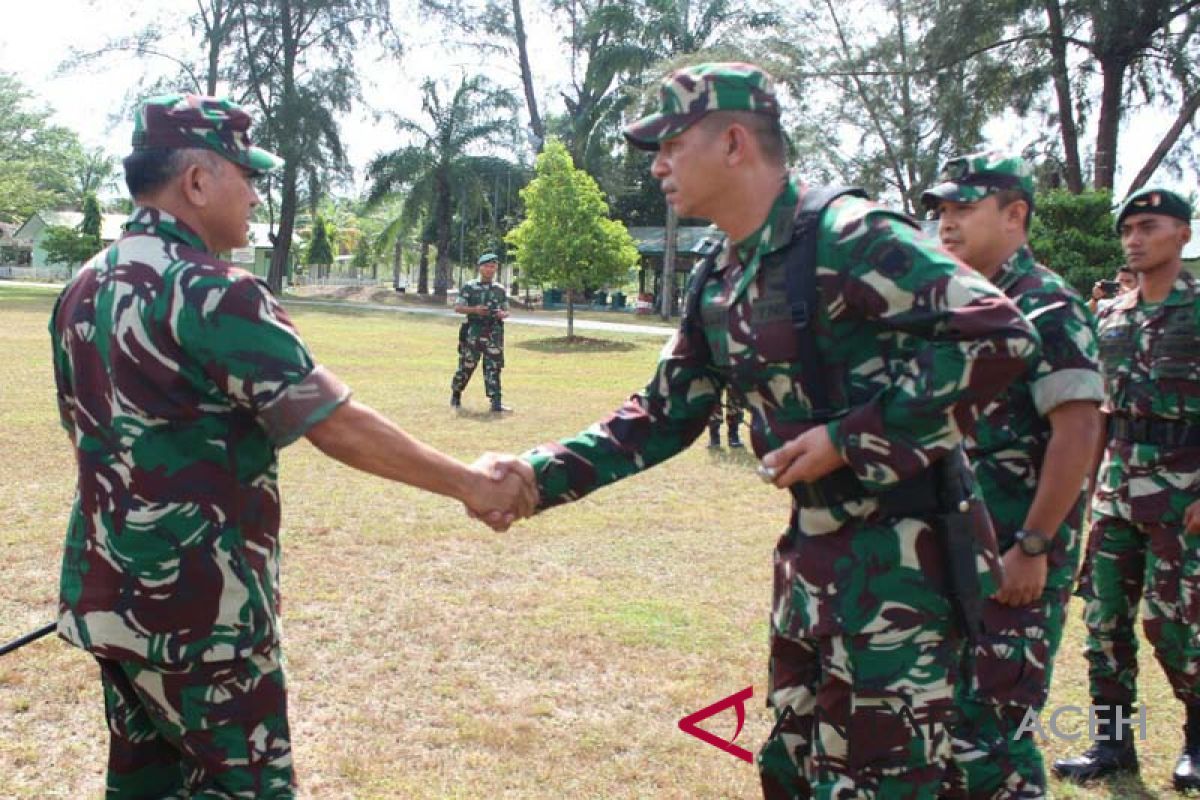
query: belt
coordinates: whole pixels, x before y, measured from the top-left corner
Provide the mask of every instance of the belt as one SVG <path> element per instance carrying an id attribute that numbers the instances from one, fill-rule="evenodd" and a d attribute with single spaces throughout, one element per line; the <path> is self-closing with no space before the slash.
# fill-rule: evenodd
<path id="1" fill-rule="evenodd" d="M 1200 446 L 1200 426 L 1179 421 L 1141 417 L 1136 418 L 1120 416 L 1110 418 L 1108 429 L 1109 438 L 1128 442 L 1150 444 L 1165 447 L 1193 447 Z"/>
<path id="2" fill-rule="evenodd" d="M 874 496 L 880 501 L 881 510 L 889 517 L 920 517 L 939 512 L 944 506 L 938 495 L 940 481 L 934 467 L 927 468 L 920 473 L 899 483 L 882 493 L 872 492 L 864 486 L 852 469 L 843 467 L 816 481 L 793 484 L 790 488 L 798 504 L 804 508 L 829 507 Z"/>

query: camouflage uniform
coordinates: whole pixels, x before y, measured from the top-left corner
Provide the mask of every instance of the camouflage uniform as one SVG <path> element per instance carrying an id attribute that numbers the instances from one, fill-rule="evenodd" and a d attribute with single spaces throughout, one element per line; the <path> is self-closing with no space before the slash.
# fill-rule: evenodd
<path id="1" fill-rule="evenodd" d="M 1055 655 L 1062 638 L 1065 610 L 1077 571 L 1084 500 L 1082 483 L 1077 501 L 1053 535 L 1047 555 L 1048 579 L 1038 602 L 1014 608 L 989 597 L 984 606 L 984 633 L 971 650 L 972 678 L 956 687 L 958 714 L 954 728 L 954 755 L 957 769 L 962 770 L 962 785 L 943 793 L 943 797 L 1000 798 L 1033 798 L 1046 796 L 1045 767 L 1033 735 L 1015 736 L 1029 708 L 1040 710 L 1046 703 Z M 1095 323 L 1084 301 L 1059 275 L 1036 263 L 1029 246 L 1021 246 L 990 278 L 1036 327 L 1044 346 L 1039 360 L 987 407 L 974 432 L 967 436 L 967 449 L 995 528 L 1001 554 L 1014 546 L 1036 496 L 1051 429 L 1047 414 L 1064 402 L 1104 400 L 1098 362 Z M 1001 189 L 1018 188 L 1032 204 L 1033 182 L 1027 165 L 1022 159 L 984 152 L 951 160 L 942 171 L 943 182 L 924 194 L 923 202 L 933 209 L 942 201 L 974 203 Z"/>
<path id="2" fill-rule="evenodd" d="M 468 314 L 460 328 L 458 349 L 459 359 L 458 367 L 452 379 L 452 393 L 456 398 L 465 389 L 482 356 L 486 396 L 496 405 L 501 400 L 501 371 L 504 366 L 504 332 L 503 321 L 493 315 L 495 311 L 507 311 L 509 307 L 505 286 L 493 281 L 474 280 L 462 285 L 455 304 L 456 308 L 476 306 L 485 306 L 493 313 L 488 315 Z"/>
<path id="3" fill-rule="evenodd" d="M 1200 446 L 1177 447 L 1110 437 L 1098 475 L 1087 558 L 1079 592 L 1086 599 L 1087 651 L 1091 696 L 1120 704 L 1132 704 L 1136 698 L 1137 642 L 1134 625 L 1140 598 L 1143 627 L 1177 697 L 1190 706 L 1200 702 L 1200 536 L 1183 533 L 1183 510 L 1200 496 Z M 1113 418 L 1200 425 L 1200 286 L 1185 268 L 1162 303 L 1150 307 L 1142 302 L 1140 289 L 1126 293 L 1102 314 L 1099 322 L 1100 352 L 1108 398 L 1102 409 Z"/>
<path id="4" fill-rule="evenodd" d="M 824 380 L 843 416 L 827 425 L 833 442 L 867 490 L 880 491 L 916 474 L 960 442 L 987 402 L 1018 374 L 1036 351 L 1036 334 L 997 290 L 925 239 L 909 220 L 858 198 L 842 197 L 824 213 L 819 231 L 817 260 L 821 299 L 814 332 L 827 375 L 801 375 L 797 336 L 790 316 L 781 261 L 803 189 L 788 179 L 759 231 L 727 247 L 701 294 L 699 325 L 683 327 L 665 347 L 652 380 L 617 411 L 574 437 L 538 447 L 525 455 L 536 471 L 543 509 L 576 499 L 606 484 L 652 466 L 685 449 L 703 430 L 725 386 L 749 409 L 753 450 L 760 457 L 818 424 L 812 418 L 812 381 Z M 810 780 L 816 796 L 931 797 L 939 786 L 950 751 L 945 729 L 961 648 L 943 590 L 944 564 L 931 527 L 924 519 L 883 518 L 874 495 L 825 506 L 793 505 L 790 521 L 776 548 L 769 697 L 776 710 L 794 712 L 760 757 L 765 791 L 772 798 L 808 797 Z M 749 65 L 704 65 L 671 74 L 663 84 L 663 110 L 629 127 L 626 137 L 647 148 L 684 130 L 706 112 L 717 108 L 779 113 L 767 76 Z M 994 591 L 995 544 L 976 560 L 986 592 Z"/>
<path id="5" fill-rule="evenodd" d="M 733 392 L 726 390 L 722 396 L 722 400 L 714 408 L 708 424 L 711 447 L 720 447 L 720 428 L 723 420 L 727 428 L 728 442 L 731 447 L 742 447 L 738 431 L 744 420 L 744 409 Z"/>
<path id="6" fill-rule="evenodd" d="M 194 231 L 162 210 L 138 206 L 130 216 L 123 237 L 91 260 L 59 296 L 49 324 L 60 417 L 78 455 L 78 488 L 67 531 L 61 575 L 59 635 L 93 654 L 100 662 L 111 742 L 108 781 L 110 797 L 292 797 L 293 778 L 280 650 L 277 453 L 348 399 L 348 389 L 313 361 L 287 315 L 261 280 L 214 257 Z M 245 132 L 250 119 L 232 103 L 210 98 L 171 96 L 149 100 L 138 112 L 135 147 L 207 147 L 251 169 L 271 169 L 279 160 L 251 146 Z"/>

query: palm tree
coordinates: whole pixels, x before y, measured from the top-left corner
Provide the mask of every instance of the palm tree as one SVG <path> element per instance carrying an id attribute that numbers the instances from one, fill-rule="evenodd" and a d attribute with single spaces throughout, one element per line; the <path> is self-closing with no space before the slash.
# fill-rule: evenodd
<path id="1" fill-rule="evenodd" d="M 411 226 L 426 214 L 433 237 L 422 237 L 423 249 L 431 239 L 437 250 L 433 295 L 440 298 L 446 298 L 450 281 L 450 246 L 455 205 L 475 182 L 475 177 L 494 168 L 495 157 L 475 155 L 467 152 L 473 147 L 500 143 L 504 134 L 513 131 L 517 101 L 509 91 L 495 87 L 482 75 L 461 79 L 449 103 L 443 103 L 437 83 L 430 79 L 424 81 L 422 107 L 432 125 L 426 127 L 413 120 L 403 119 L 398 122 L 399 131 L 415 137 L 416 143 L 376 157 L 368 168 L 368 177 L 372 184 L 367 205 L 372 206 L 406 188 L 408 193 L 401 210 L 401 229 Z M 419 286 L 421 294 L 426 287 Z"/>

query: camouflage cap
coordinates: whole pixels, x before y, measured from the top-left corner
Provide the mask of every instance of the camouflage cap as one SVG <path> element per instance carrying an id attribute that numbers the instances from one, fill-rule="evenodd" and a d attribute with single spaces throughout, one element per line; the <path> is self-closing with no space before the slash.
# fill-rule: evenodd
<path id="1" fill-rule="evenodd" d="M 284 160 L 268 151 L 252 146 L 248 131 L 251 124 L 251 117 L 236 104 L 227 99 L 190 94 L 172 94 L 150 98 L 144 101 L 135 114 L 132 142 L 134 150 L 150 148 L 207 148 L 233 162 L 256 172 L 269 172 L 283 165 Z"/>
<path id="2" fill-rule="evenodd" d="M 487 263 L 499 262 L 499 255 L 489 252 L 481 255 L 477 260 L 477 267 Z"/>
<path id="3" fill-rule="evenodd" d="M 657 150 L 661 142 L 680 134 L 709 112 L 721 110 L 746 111 L 777 117 L 780 112 L 771 77 L 762 69 L 752 64 L 733 62 L 703 64 L 674 71 L 664 79 L 660 88 L 660 110 L 626 126 L 623 132 L 630 145 L 645 150 Z"/>
<path id="4" fill-rule="evenodd" d="M 1032 168 L 1022 157 L 997 152 L 981 152 L 954 158 L 946 162 L 939 175 L 937 185 L 922 194 L 922 204 L 928 209 L 935 208 L 940 201 L 975 203 L 994 193 L 1007 190 L 1016 190 L 1022 192 L 1032 205 L 1035 191 Z"/>
<path id="5" fill-rule="evenodd" d="M 1160 188 L 1148 187 L 1134 192 L 1125 199 L 1119 208 L 1116 219 L 1116 229 L 1119 234 L 1122 220 L 1130 214 L 1148 213 L 1173 217 L 1189 223 L 1192 217 L 1192 208 L 1189 202 L 1174 191 Z"/>

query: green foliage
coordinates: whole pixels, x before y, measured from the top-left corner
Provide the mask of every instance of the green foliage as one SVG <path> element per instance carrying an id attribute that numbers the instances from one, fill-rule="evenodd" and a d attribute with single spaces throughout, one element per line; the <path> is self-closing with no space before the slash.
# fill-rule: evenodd
<path id="1" fill-rule="evenodd" d="M 101 248 L 101 243 L 98 235 L 93 235 L 65 226 L 47 226 L 43 233 L 42 244 L 48 263 L 76 266 L 83 263 L 97 253 Z"/>
<path id="2" fill-rule="evenodd" d="M 305 261 L 309 265 L 330 265 L 334 262 L 333 241 L 337 233 L 332 230 L 330 224 L 319 214 L 313 221 L 312 232 Z"/>
<path id="3" fill-rule="evenodd" d="M 79 227 L 80 232 L 85 235 L 93 237 L 96 241 L 100 241 L 102 218 L 99 204 L 95 195 L 90 193 L 84 196 L 83 207 L 83 219 Z"/>
<path id="4" fill-rule="evenodd" d="M 520 193 L 526 208 L 527 218 L 506 236 L 506 241 L 514 248 L 516 260 L 524 277 L 535 282 L 550 283 L 577 293 L 587 287 L 604 286 L 623 281 L 638 262 L 638 252 L 624 224 L 608 218 L 608 207 L 594 179 L 586 173 L 574 167 L 566 146 L 551 138 L 537 161 L 536 178 Z"/>
<path id="5" fill-rule="evenodd" d="M 1124 259 L 1119 241 L 1114 232 L 1114 219 L 1112 213 L 1112 194 L 1107 191 L 1086 191 L 1076 196 L 1066 190 L 1054 190 L 1037 195 L 1036 210 L 1031 230 L 1030 243 L 1037 260 L 1060 274 L 1086 298 L 1091 296 L 1092 285 L 1098 280 L 1111 278 Z"/>
<path id="6" fill-rule="evenodd" d="M 351 265 L 355 275 L 362 275 L 372 264 L 372 247 L 371 242 L 367 236 L 360 236 L 354 251 Z"/>
<path id="7" fill-rule="evenodd" d="M 49 123 L 51 112 L 38 106 L 33 97 L 13 74 L 0 72 L 0 220 L 22 224 L 35 212 L 69 205 L 72 194 L 71 156 L 79 149 L 78 138 L 72 131 Z"/>

